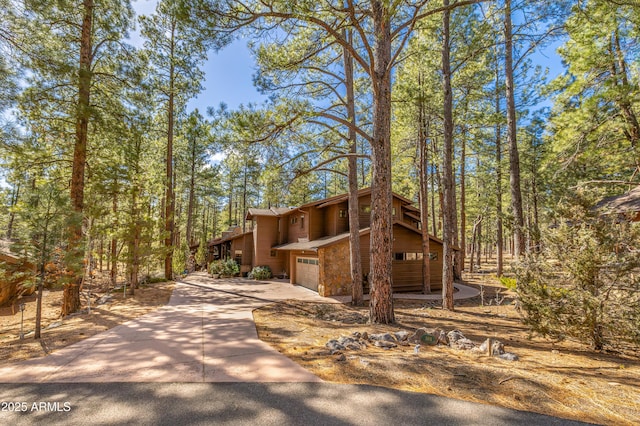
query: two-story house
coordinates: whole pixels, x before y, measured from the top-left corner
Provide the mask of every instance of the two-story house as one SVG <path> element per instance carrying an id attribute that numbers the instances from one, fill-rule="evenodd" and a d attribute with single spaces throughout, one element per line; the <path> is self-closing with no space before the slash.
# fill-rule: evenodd
<path id="1" fill-rule="evenodd" d="M 255 266 L 269 266 L 275 276 L 289 277 L 291 282 L 317 291 L 321 296 L 344 295 L 351 294 L 348 207 L 348 195 L 344 194 L 322 200 L 311 202 L 296 208 L 249 209 L 246 219 L 252 221 L 252 231 L 231 233 L 209 243 L 210 248 L 220 258 L 234 258 L 241 266 L 241 271 L 246 272 Z M 393 194 L 393 283 L 394 291 L 422 291 L 422 245 L 419 212 L 409 199 Z M 369 254 L 371 203 L 371 189 L 359 190 L 360 241 L 363 273 L 367 277 L 369 269 Z M 442 240 L 430 237 L 431 285 L 433 290 L 441 288 L 442 274 Z M 369 290 L 365 279 L 365 292 Z"/>

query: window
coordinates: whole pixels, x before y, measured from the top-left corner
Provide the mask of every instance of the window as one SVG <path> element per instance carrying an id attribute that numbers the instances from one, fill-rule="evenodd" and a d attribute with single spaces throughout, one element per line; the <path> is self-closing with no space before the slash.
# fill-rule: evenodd
<path id="1" fill-rule="evenodd" d="M 304 227 L 304 216 L 303 214 L 300 218 L 300 222 L 301 224 L 300 226 L 302 230 Z"/>
<path id="2" fill-rule="evenodd" d="M 304 264 L 315 265 L 319 265 L 319 260 L 317 259 L 302 258 L 298 257 L 297 259 L 297 263 Z"/>
<path id="3" fill-rule="evenodd" d="M 371 213 L 371 206 L 369 205 L 361 205 L 360 210 L 361 213 L 363 214 L 367 214 Z"/>
<path id="4" fill-rule="evenodd" d="M 277 257 L 277 251 L 275 250 L 271 250 L 270 253 L 270 257 Z"/>
<path id="5" fill-rule="evenodd" d="M 394 253 L 394 259 L 398 261 L 411 261 L 422 260 L 423 258 L 423 253 L 421 252 L 397 252 L 399 253 Z"/>
<path id="6" fill-rule="evenodd" d="M 298 218 L 299 217 L 296 216 L 292 217 L 290 223 L 292 224 L 296 224 L 298 220 Z"/>
<path id="7" fill-rule="evenodd" d="M 394 206 L 392 209 L 392 214 L 395 218 L 396 214 L 396 209 Z"/>
<path id="8" fill-rule="evenodd" d="M 342 218 L 347 218 L 348 216 L 348 211 L 344 209 L 340 209 L 342 210 L 339 210 L 339 217 Z"/>
<path id="9" fill-rule="evenodd" d="M 429 255 L 429 259 L 432 260 L 437 260 L 438 258 L 438 253 L 436 252 L 430 252 Z"/>

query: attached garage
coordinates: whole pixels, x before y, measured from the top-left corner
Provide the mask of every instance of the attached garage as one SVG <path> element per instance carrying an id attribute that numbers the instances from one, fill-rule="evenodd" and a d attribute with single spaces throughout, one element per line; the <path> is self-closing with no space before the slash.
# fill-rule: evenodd
<path id="1" fill-rule="evenodd" d="M 319 267 L 319 262 L 318 258 L 304 257 L 296 257 L 296 265 L 295 280 L 296 284 L 301 285 L 312 290 L 317 291 L 318 289 Z"/>

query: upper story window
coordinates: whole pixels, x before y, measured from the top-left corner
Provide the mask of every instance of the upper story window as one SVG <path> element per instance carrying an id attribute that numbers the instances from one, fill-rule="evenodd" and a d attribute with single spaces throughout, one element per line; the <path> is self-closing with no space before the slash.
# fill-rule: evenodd
<path id="1" fill-rule="evenodd" d="M 360 212 L 363 214 L 367 214 L 371 213 L 371 206 L 369 205 L 361 205 L 360 208 Z"/>
<path id="2" fill-rule="evenodd" d="M 291 216 L 291 220 L 290 223 L 292 224 L 296 224 L 298 222 L 298 218 L 297 216 L 293 216 L 292 218 Z"/>
<path id="3" fill-rule="evenodd" d="M 339 217 L 342 218 L 347 218 L 348 216 L 348 211 L 345 209 L 340 209 L 339 212 Z"/>
<path id="4" fill-rule="evenodd" d="M 396 216 L 396 207 L 393 207 L 392 210 L 392 215 L 395 216 Z"/>

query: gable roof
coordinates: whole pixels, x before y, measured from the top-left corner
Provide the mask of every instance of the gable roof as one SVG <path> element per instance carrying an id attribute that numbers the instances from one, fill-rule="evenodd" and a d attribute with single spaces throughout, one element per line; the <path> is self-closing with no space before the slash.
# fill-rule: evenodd
<path id="1" fill-rule="evenodd" d="M 247 232 L 234 233 L 223 237 L 219 237 L 208 241 L 206 246 L 213 246 L 229 241 L 243 237 L 250 234 L 253 234 L 253 231 L 245 231 Z"/>
<path id="2" fill-rule="evenodd" d="M 255 217 L 262 216 L 280 217 L 296 211 L 310 207 L 324 208 L 336 204 L 348 201 L 349 194 L 347 193 L 342 194 L 327 198 L 306 203 L 298 207 L 286 207 L 284 208 L 274 207 L 267 209 L 249 208 L 246 217 L 247 221 Z M 417 208 L 412 205 L 412 201 L 402 196 L 392 192 L 393 197 L 398 199 L 403 203 L 403 207 L 410 211 L 419 212 Z M 372 190 L 371 187 L 358 190 L 358 198 L 371 194 Z"/>
<path id="3" fill-rule="evenodd" d="M 344 233 L 329 237 L 325 237 L 310 241 L 290 243 L 285 244 L 273 247 L 276 250 L 306 250 L 315 251 L 319 248 L 332 245 L 345 240 L 349 238 L 350 232 L 346 232 Z M 393 226 L 400 226 L 421 235 L 420 230 L 400 221 L 394 221 Z M 443 244 L 442 240 L 434 236 L 429 235 L 429 239 L 439 244 Z M 360 236 L 370 233 L 370 228 L 365 228 L 360 230 Z M 454 250 L 458 250 L 460 249 L 454 246 Z"/>
<path id="4" fill-rule="evenodd" d="M 285 214 L 291 211 L 296 209 L 292 207 L 272 207 L 268 209 L 250 208 L 249 207 L 246 218 L 249 220 L 255 217 L 262 216 L 268 216 L 277 217 Z"/>

